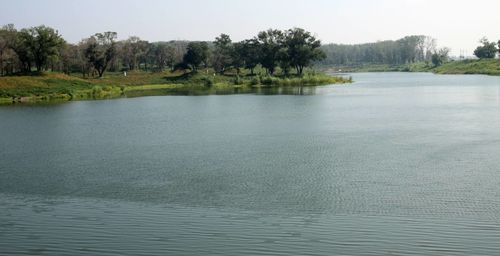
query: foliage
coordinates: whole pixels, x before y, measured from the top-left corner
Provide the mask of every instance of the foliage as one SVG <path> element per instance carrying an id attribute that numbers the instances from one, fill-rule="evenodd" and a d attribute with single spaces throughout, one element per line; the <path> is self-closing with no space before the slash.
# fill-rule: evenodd
<path id="1" fill-rule="evenodd" d="M 256 39 L 258 40 L 261 55 L 260 56 L 260 63 L 266 70 L 268 74 L 273 75 L 277 65 L 278 65 L 280 58 L 280 50 L 283 44 L 284 36 L 282 31 L 273 29 L 270 29 L 266 31 L 259 32 Z"/>
<path id="2" fill-rule="evenodd" d="M 304 86 L 350 82 L 349 79 L 316 74 L 307 74 L 302 77 L 298 76 L 280 77 L 265 75 L 261 77 L 249 75 L 249 70 L 242 70 L 241 75 L 208 75 L 200 72 L 184 74 L 177 72 L 130 72 L 125 78 L 120 72 L 110 73 L 102 78 L 88 78 L 84 79 L 59 73 L 47 72 L 29 76 L 8 76 L 0 77 L 0 100 L 6 102 L 30 100 L 50 100 L 56 98 L 60 100 L 99 99 L 118 97 L 132 93 L 136 96 L 145 95 L 154 90 L 162 90 L 166 92 L 180 91 L 185 92 L 193 90 L 231 90 L 236 87 L 247 91 L 254 87 L 299 86 Z"/>
<path id="3" fill-rule="evenodd" d="M 19 41 L 18 43 L 22 45 L 23 49 L 27 50 L 30 58 L 34 61 L 37 71 L 42 71 L 49 58 L 57 55 L 58 51 L 58 47 L 64 44 L 64 41 L 58 33 L 58 32 L 51 28 L 41 25 L 43 26 L 34 27 L 20 30 L 18 37 Z"/>
<path id="4" fill-rule="evenodd" d="M 320 48 L 321 42 L 311 35 L 311 33 L 304 30 L 300 28 L 294 28 L 286 31 L 285 38 L 285 52 L 286 50 L 285 58 L 289 65 L 293 66 L 296 70 L 298 75 L 302 75 L 304 68 L 310 65 L 314 61 L 318 61 L 324 59 L 326 56 Z"/>
<path id="5" fill-rule="evenodd" d="M 479 41 L 482 45 L 477 47 L 474 52 L 474 55 L 479 58 L 482 59 L 493 58 L 496 56 L 497 50 L 495 42 L 489 42 L 487 38 L 483 38 Z"/>
<path id="6" fill-rule="evenodd" d="M 437 73 L 444 74 L 477 74 L 496 75 L 500 75 L 500 60 L 494 59 L 481 59 L 477 60 L 470 60 L 454 61 L 446 63 L 432 70 Z"/>
<path id="7" fill-rule="evenodd" d="M 99 77 L 102 77 L 104 72 L 107 68 L 109 63 L 112 61 L 116 54 L 115 41 L 117 34 L 116 32 L 105 32 L 103 33 L 98 33 L 88 39 L 87 40 L 87 47 L 85 50 L 85 56 L 95 69 L 98 73 Z"/>
<path id="8" fill-rule="evenodd" d="M 311 33 L 300 28 L 295 28 L 282 31 L 274 29 L 259 32 L 256 37 L 238 42 L 233 42 L 228 34 L 220 34 L 212 43 L 177 41 L 151 43 L 134 36 L 122 41 L 116 41 L 117 36 L 115 32 L 98 33 L 75 44 L 66 43 L 53 28 L 42 26 L 17 31 L 11 24 L 0 29 L 0 75 L 18 73 L 22 71 L 28 73 L 32 71 L 32 65 L 36 66 L 38 71 L 46 70 L 59 71 L 70 73 L 79 72 L 85 77 L 97 75 L 102 78 L 105 72 L 148 70 L 155 71 L 164 71 L 167 67 L 171 70 L 185 70 L 197 71 L 201 66 L 212 69 L 217 73 L 223 74 L 235 70 L 238 75 L 243 68 L 249 69 L 252 76 L 257 68 L 261 67 L 270 75 L 274 75 L 277 70 L 288 76 L 294 69 L 296 74 L 302 75 L 304 69 L 325 56 L 320 47 L 321 43 Z"/>
<path id="9" fill-rule="evenodd" d="M 141 40 L 138 36 L 133 36 L 120 43 L 120 56 L 123 64 L 127 70 L 138 70 L 140 62 L 144 62 L 146 56 L 150 49 L 150 45 L 147 41 Z"/>
<path id="10" fill-rule="evenodd" d="M 235 66 L 242 66 L 250 70 L 252 75 L 254 74 L 254 70 L 261 61 L 262 51 L 258 40 L 254 38 L 255 39 L 250 39 L 242 41 L 236 44 L 235 45 L 235 55 L 238 55 L 232 59 L 237 63 Z"/>
<path id="11" fill-rule="evenodd" d="M 175 50 L 174 46 L 168 43 L 160 42 L 159 43 L 151 44 L 149 55 L 152 60 L 152 62 L 156 65 L 157 69 L 157 71 L 163 71 L 166 67 L 170 67 L 170 69 L 173 69 L 175 64 Z"/>
<path id="12" fill-rule="evenodd" d="M 183 63 L 191 67 L 192 70 L 197 71 L 198 68 L 202 63 L 206 65 L 208 57 L 208 44 L 205 42 L 190 42 L 187 46 L 187 51 L 183 59 Z"/>
<path id="13" fill-rule="evenodd" d="M 215 82 L 213 78 L 207 77 L 203 77 L 202 79 L 204 86 L 209 87 L 209 88 L 214 86 Z"/>
<path id="14" fill-rule="evenodd" d="M 500 40 L 498 40 L 497 45 L 498 43 L 498 47 L 497 47 L 500 55 Z"/>
<path id="15" fill-rule="evenodd" d="M 405 37 L 395 41 L 391 40 L 381 41 L 374 43 L 359 44 L 355 45 L 331 44 L 325 45 L 320 48 L 326 53 L 326 58 L 318 63 L 328 66 L 350 66 L 362 64 L 384 64 L 395 65 L 408 64 L 425 61 L 430 61 L 432 55 L 436 50 L 435 39 L 427 36 L 419 35 L 414 35 Z"/>
<path id="16" fill-rule="evenodd" d="M 214 42 L 213 41 L 214 48 L 212 56 L 212 66 L 215 70 L 217 72 L 224 74 L 224 72 L 227 68 L 229 66 L 233 63 L 233 57 L 235 57 L 234 53 L 235 49 L 233 45 L 229 35 L 225 34 L 221 34 L 218 38 L 217 36 Z"/>
<path id="17" fill-rule="evenodd" d="M 13 24 L 9 24 L 0 28 L 0 76 L 5 74 L 9 74 L 13 73 L 15 66 L 20 66 L 19 59 L 17 55 L 14 50 L 14 47 L 16 42 L 17 32 Z"/>
<path id="18" fill-rule="evenodd" d="M 433 53 L 431 59 L 432 62 L 435 67 L 439 66 L 448 61 L 450 49 L 448 48 L 441 48 L 441 49 Z"/>

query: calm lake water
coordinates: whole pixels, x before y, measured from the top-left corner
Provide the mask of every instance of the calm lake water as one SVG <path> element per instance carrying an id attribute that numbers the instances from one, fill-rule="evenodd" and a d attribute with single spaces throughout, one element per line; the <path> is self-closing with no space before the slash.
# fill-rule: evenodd
<path id="1" fill-rule="evenodd" d="M 161 96 L 32 106 L 20 105 L 0 107 L 0 255 L 386 255 L 500 255 L 500 77 L 426 74 L 422 73 L 371 73 L 351 75 L 356 82 L 352 84 L 249 94 L 200 96 Z"/>

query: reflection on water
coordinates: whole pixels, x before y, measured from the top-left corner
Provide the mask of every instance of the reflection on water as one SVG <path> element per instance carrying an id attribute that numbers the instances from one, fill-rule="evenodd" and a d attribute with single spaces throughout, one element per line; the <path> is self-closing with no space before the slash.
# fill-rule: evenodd
<path id="1" fill-rule="evenodd" d="M 316 87 L 312 86 L 300 87 L 287 86 L 289 87 L 269 87 L 249 88 L 243 87 L 239 88 L 215 89 L 204 89 L 206 90 L 184 88 L 168 89 L 164 89 L 141 91 L 130 91 L 126 92 L 126 97 L 158 96 L 195 96 L 218 95 L 245 94 L 270 95 L 314 95 L 316 91 Z"/>
<path id="2" fill-rule="evenodd" d="M 0 254 L 57 255 L 89 254 L 94 255 L 166 255 L 254 255 L 259 254 L 340 255 L 495 255 L 499 252 L 500 218 L 500 160 L 495 153 L 500 151 L 500 78 L 483 76 L 443 76 L 409 73 L 353 74 L 354 84 L 298 88 L 274 88 L 233 95 L 193 97 L 150 97 L 97 101 L 84 101 L 58 105 L 16 106 L 0 107 Z"/>

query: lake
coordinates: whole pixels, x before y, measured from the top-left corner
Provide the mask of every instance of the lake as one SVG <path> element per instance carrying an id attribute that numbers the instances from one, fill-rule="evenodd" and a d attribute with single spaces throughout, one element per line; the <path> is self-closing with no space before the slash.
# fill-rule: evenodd
<path id="1" fill-rule="evenodd" d="M 245 94 L 197 96 L 159 96 L 45 105 L 17 105 L 0 107 L 0 255 L 499 255 L 500 249 L 500 78 L 476 75 L 435 75 L 427 73 L 352 73 L 354 84 L 267 91 Z"/>

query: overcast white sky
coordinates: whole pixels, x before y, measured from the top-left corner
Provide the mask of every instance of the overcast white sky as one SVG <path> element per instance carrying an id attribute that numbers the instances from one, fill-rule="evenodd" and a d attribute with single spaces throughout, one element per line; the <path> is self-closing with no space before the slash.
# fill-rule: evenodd
<path id="1" fill-rule="evenodd" d="M 325 43 L 361 43 L 389 39 L 397 39 L 407 35 L 422 34 L 437 38 L 439 46 L 449 46 L 456 55 L 462 49 L 471 54 L 479 39 L 484 36 L 496 41 L 500 39 L 500 0 L 316 0 L 148 0 L 85 0 L 81 1 L 71 0 L 0 0 L 0 24 L 14 23 L 19 28 L 43 24 L 56 28 L 69 42 L 76 42 L 97 32 L 108 31 L 117 31 L 121 40 L 134 35 L 150 41 L 163 41 L 175 39 L 198 40 L 212 40 L 221 33 L 229 34 L 235 41 L 252 37 L 259 31 L 269 28 L 283 29 L 293 27 L 301 27 L 313 32 Z"/>

